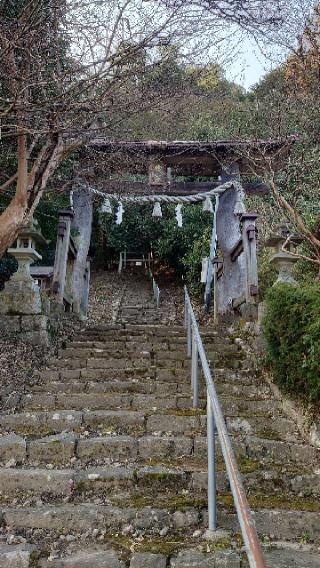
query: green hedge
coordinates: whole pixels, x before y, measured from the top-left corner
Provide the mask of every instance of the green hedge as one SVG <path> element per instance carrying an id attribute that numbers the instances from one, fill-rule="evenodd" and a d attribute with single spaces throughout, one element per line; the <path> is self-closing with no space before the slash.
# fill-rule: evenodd
<path id="1" fill-rule="evenodd" d="M 279 284 L 269 290 L 266 299 L 267 308 L 264 323 L 264 332 L 267 342 L 269 358 L 275 379 L 283 390 L 309 402 L 316 403 L 320 402 L 320 285 L 297 286 L 286 284 Z"/>

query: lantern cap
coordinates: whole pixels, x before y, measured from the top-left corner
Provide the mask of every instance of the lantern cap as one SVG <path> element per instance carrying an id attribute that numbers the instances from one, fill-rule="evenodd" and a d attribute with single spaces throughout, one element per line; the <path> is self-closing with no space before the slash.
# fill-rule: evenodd
<path id="1" fill-rule="evenodd" d="M 36 244 L 41 246 L 45 246 L 50 242 L 43 237 L 43 236 L 37 220 L 35 219 L 31 219 L 27 224 L 22 227 L 18 234 L 18 238 L 29 238 L 33 239 Z"/>

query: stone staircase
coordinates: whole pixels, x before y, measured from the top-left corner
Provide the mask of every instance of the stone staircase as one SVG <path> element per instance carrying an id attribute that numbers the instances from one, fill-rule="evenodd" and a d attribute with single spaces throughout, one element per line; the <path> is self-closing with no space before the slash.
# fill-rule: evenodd
<path id="1" fill-rule="evenodd" d="M 206 503 L 206 445 L 205 390 L 201 390 L 201 409 L 193 411 L 190 396 L 190 362 L 186 357 L 185 331 L 181 325 L 163 325 L 166 314 L 156 310 L 150 298 L 150 287 L 146 286 L 126 291 L 115 324 L 84 329 L 75 341 L 69 342 L 37 377 L 28 392 L 4 399 L 0 422 L 0 512 L 2 523 L 0 538 L 0 567 L 82 568 L 238 568 L 248 566 L 220 450 L 217 457 L 218 477 L 218 522 L 220 529 L 211 539 L 204 538 L 208 522 Z M 320 532 L 319 502 L 320 488 L 319 451 L 300 439 L 295 424 L 283 412 L 281 406 L 261 379 L 255 376 L 239 345 L 225 329 L 202 328 L 202 333 L 209 359 L 216 368 L 216 383 L 261 539 L 264 544 L 269 568 L 315 568 L 320 566 L 318 548 Z"/>
<path id="2" fill-rule="evenodd" d="M 131 271 L 129 275 L 125 274 L 121 277 L 124 281 L 124 288 L 122 301 L 119 307 L 117 318 L 117 322 L 124 324 L 142 325 L 155 324 L 162 322 L 167 314 L 167 310 L 163 309 L 157 309 L 151 293 L 151 284 L 149 280 L 142 279 L 141 276 L 133 271 Z"/>

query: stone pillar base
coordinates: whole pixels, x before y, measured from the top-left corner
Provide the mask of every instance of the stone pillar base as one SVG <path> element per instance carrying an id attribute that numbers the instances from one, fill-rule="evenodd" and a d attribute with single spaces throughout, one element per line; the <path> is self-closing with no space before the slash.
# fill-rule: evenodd
<path id="1" fill-rule="evenodd" d="M 241 316 L 247 321 L 252 321 L 254 322 L 258 320 L 258 305 L 256 304 L 249 303 L 245 303 L 240 306 L 240 308 Z"/>
<path id="2" fill-rule="evenodd" d="M 19 281 L 12 278 L 5 285 L 4 289 L 0 295 L 0 314 L 16 315 L 21 314 L 41 314 L 41 302 L 40 291 L 35 281 L 30 278 L 30 280 Z"/>
<path id="3" fill-rule="evenodd" d="M 41 315 L 25 315 L 21 316 L 17 315 L 0 315 L 0 324 L 1 336 L 7 339 L 11 339 L 18 340 L 35 345 L 43 345 L 47 346 L 49 343 L 48 333 L 47 328 L 48 320 L 47 316 Z"/>

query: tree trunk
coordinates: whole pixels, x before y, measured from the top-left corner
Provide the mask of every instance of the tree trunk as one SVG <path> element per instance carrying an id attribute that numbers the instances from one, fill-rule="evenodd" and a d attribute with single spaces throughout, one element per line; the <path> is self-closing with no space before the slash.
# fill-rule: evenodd
<path id="1" fill-rule="evenodd" d="M 0 258 L 2 257 L 8 247 L 13 243 L 17 236 L 18 231 L 25 217 L 27 209 L 28 170 L 27 168 L 28 162 L 28 157 L 26 135 L 22 133 L 18 134 L 17 151 L 17 157 L 18 161 L 16 191 L 15 195 L 9 205 L 0 217 Z"/>
<path id="2" fill-rule="evenodd" d="M 0 217 L 0 259 L 6 251 L 6 250 L 15 240 L 23 222 L 31 218 L 47 185 L 48 180 L 53 174 L 62 159 L 64 155 L 64 147 L 62 141 L 58 138 L 47 141 L 39 152 L 38 156 L 34 163 L 32 170 L 28 173 L 28 152 L 25 133 L 18 135 L 17 155 L 18 161 L 16 190 L 15 195 L 9 205 Z"/>
<path id="3" fill-rule="evenodd" d="M 79 313 L 83 294 L 84 284 L 84 275 L 91 238 L 93 211 L 92 197 L 91 192 L 84 188 L 75 192 L 73 197 L 74 213 L 72 228 L 77 230 L 79 234 L 76 239 L 78 246 L 78 251 L 73 270 L 72 285 L 72 289 L 75 306 L 75 310 Z"/>
<path id="4" fill-rule="evenodd" d="M 17 236 L 20 227 L 25 217 L 26 212 L 26 208 L 19 204 L 17 204 L 15 199 L 13 199 L 0 218 L 0 259 L 6 251 L 12 244 L 15 240 Z"/>

